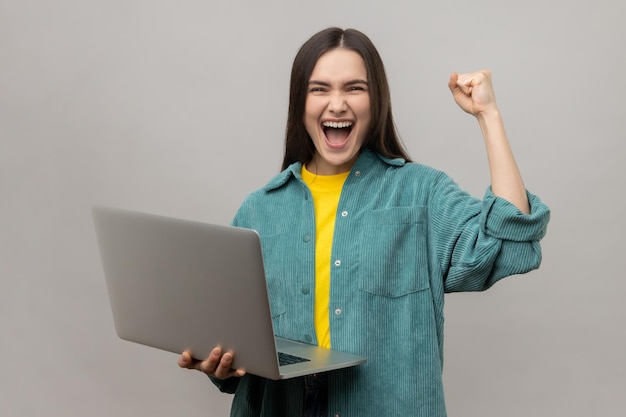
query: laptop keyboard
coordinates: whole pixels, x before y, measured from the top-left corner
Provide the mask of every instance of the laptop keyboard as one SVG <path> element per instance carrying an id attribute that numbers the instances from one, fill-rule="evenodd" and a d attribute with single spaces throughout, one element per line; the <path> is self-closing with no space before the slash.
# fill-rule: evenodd
<path id="1" fill-rule="evenodd" d="M 289 354 L 282 352 L 278 352 L 279 365 L 281 366 L 294 364 L 303 362 L 307 362 L 311 360 L 305 358 Z"/>

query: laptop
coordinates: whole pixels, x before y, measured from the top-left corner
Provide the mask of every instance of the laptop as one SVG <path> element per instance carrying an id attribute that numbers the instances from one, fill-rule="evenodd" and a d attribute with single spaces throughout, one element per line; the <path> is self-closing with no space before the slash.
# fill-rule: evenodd
<path id="1" fill-rule="evenodd" d="M 366 362 L 364 357 L 286 339 L 275 337 L 273 328 L 259 235 L 254 230 L 173 218 L 110 207 L 94 206 L 92 212 L 116 333 L 122 339 L 179 354 L 188 349 L 196 359 L 205 359 L 216 345 L 234 352 L 233 368 L 243 368 L 248 373 L 276 380 L 296 377 L 358 365 Z M 280 364 L 281 358 L 289 363 Z"/>

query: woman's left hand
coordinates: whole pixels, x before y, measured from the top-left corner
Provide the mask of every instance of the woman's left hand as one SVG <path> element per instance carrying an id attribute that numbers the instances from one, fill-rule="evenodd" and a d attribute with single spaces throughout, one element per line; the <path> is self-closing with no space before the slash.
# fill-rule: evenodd
<path id="1" fill-rule="evenodd" d="M 495 95 L 491 79 L 491 73 L 488 69 L 475 72 L 462 74 L 452 73 L 449 80 L 448 85 L 456 102 L 463 110 L 472 115 L 477 116 L 491 110 L 497 110 L 495 99 Z"/>

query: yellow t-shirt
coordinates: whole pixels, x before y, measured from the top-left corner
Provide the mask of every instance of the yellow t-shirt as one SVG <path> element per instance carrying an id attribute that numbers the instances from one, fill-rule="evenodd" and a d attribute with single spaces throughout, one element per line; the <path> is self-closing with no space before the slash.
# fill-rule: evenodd
<path id="1" fill-rule="evenodd" d="M 318 345 L 327 348 L 331 348 L 329 311 L 330 289 L 331 255 L 336 213 L 342 188 L 349 172 L 333 175 L 318 175 L 310 172 L 303 166 L 301 172 L 304 181 L 311 191 L 314 205 L 316 225 L 315 260 L 316 269 L 315 274 L 315 296 L 314 319 Z"/>

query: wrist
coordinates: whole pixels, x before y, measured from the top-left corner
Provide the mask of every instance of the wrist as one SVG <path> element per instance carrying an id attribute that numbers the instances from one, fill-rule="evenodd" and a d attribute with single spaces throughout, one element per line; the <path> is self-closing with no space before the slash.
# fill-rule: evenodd
<path id="1" fill-rule="evenodd" d="M 497 122 L 501 121 L 501 115 L 499 109 L 495 106 L 491 107 L 487 107 L 475 115 L 480 124 L 485 123 Z"/>
<path id="2" fill-rule="evenodd" d="M 476 115 L 477 120 L 480 126 L 484 139 L 488 141 L 496 139 L 502 137 L 506 137 L 504 129 L 504 124 L 500 113 L 497 108 L 487 110 L 483 111 Z"/>

